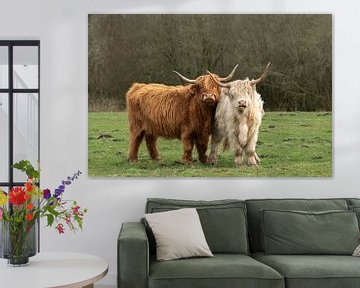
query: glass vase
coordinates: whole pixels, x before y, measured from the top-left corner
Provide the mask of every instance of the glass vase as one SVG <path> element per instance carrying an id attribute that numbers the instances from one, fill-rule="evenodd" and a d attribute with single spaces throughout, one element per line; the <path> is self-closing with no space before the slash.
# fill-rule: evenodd
<path id="1" fill-rule="evenodd" d="M 23 266 L 28 265 L 29 261 L 29 257 L 36 255 L 37 250 L 36 223 L 30 227 L 28 222 L 16 222 L 0 221 L 1 228 L 0 257 L 8 260 L 8 266 Z"/>

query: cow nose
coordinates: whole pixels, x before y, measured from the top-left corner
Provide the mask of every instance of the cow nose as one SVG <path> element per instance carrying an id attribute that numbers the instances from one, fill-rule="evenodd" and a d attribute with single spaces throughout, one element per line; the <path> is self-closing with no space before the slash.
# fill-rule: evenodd
<path id="1" fill-rule="evenodd" d="M 203 94 L 203 100 L 214 100 L 215 96 L 213 94 L 207 93 L 209 94 Z"/>
<path id="2" fill-rule="evenodd" d="M 239 100 L 238 103 L 239 106 L 245 106 L 246 108 L 246 100 Z"/>

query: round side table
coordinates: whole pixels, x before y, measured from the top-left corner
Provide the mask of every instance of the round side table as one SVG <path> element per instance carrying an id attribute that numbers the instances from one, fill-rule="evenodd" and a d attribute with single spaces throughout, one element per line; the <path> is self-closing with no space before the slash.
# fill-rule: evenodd
<path id="1" fill-rule="evenodd" d="M 55 253 L 39 253 L 35 256 L 30 258 L 29 265 L 21 267 L 9 267 L 5 259 L 0 259 L 0 286 L 8 288 L 94 288 L 93 284 L 105 276 L 108 271 L 108 265 L 106 261 L 99 257 L 91 255 L 76 253 L 59 252 Z"/>

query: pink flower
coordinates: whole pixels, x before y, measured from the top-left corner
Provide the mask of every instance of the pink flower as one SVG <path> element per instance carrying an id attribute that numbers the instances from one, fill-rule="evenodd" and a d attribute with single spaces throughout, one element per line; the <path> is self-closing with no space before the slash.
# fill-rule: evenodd
<path id="1" fill-rule="evenodd" d="M 69 214 L 67 214 L 65 218 L 65 221 L 68 226 L 71 222 L 71 215 Z"/>
<path id="2" fill-rule="evenodd" d="M 57 229 L 59 234 L 60 234 L 64 233 L 65 229 L 64 230 L 63 224 L 59 223 L 55 228 Z"/>
<path id="3" fill-rule="evenodd" d="M 0 209 L 0 220 L 2 220 L 3 216 L 3 212 L 1 207 Z"/>
<path id="4" fill-rule="evenodd" d="M 74 206 L 76 207 L 72 207 L 73 213 L 74 215 L 79 214 L 79 212 L 80 206 Z"/>

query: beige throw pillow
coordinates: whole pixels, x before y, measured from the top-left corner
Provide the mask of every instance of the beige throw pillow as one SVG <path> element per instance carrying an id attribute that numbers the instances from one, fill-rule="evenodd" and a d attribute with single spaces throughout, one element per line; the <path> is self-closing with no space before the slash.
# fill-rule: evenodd
<path id="1" fill-rule="evenodd" d="M 353 256 L 360 257 L 360 243 L 355 249 L 352 255 Z"/>
<path id="2" fill-rule="evenodd" d="M 213 256 L 206 241 L 198 214 L 195 208 L 186 208 L 177 210 L 159 213 L 145 214 L 146 219 L 155 236 L 156 244 L 157 260 L 160 261 L 170 260 L 182 258 L 206 256 Z"/>

